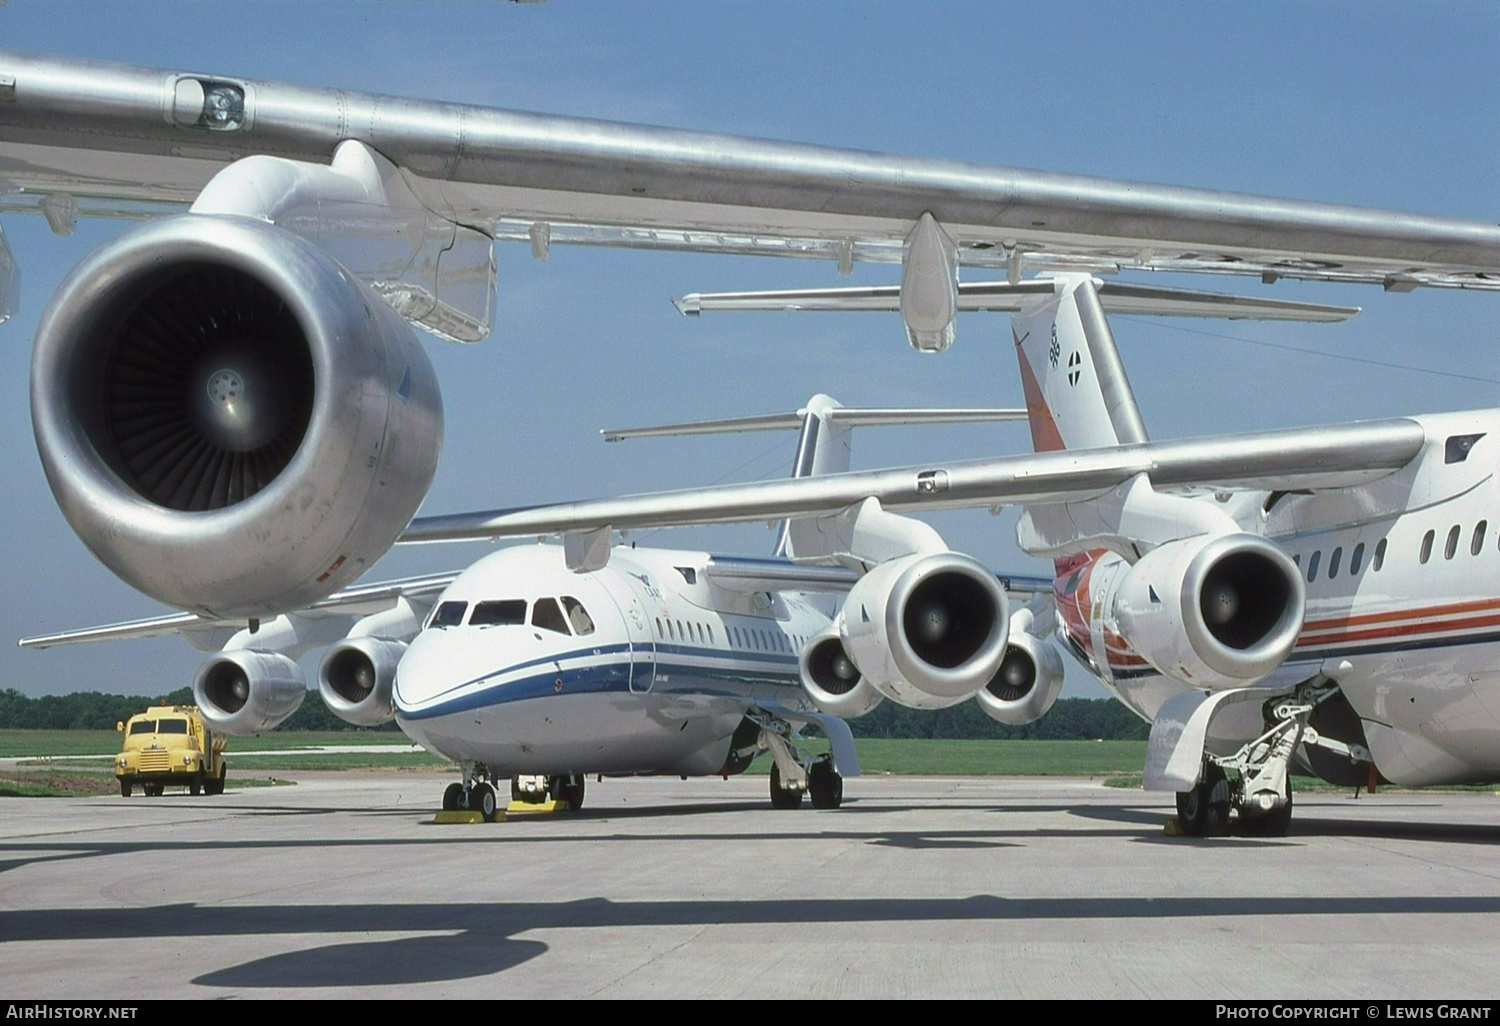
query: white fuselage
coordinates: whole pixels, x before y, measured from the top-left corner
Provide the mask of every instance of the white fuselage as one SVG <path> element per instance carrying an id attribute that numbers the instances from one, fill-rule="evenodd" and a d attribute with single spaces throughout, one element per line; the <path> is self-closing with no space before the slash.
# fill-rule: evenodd
<path id="1" fill-rule="evenodd" d="M 1384 777 L 1399 784 L 1419 784 L 1500 779 L 1500 527 L 1500 486 L 1493 473 L 1500 447 L 1500 410 L 1420 417 L 1430 439 L 1421 457 L 1401 472 L 1362 487 L 1300 495 L 1244 494 L 1230 498 L 1224 507 L 1246 531 L 1266 536 L 1295 558 L 1307 584 L 1306 618 L 1292 657 L 1257 687 L 1284 688 L 1322 673 L 1335 680 L 1361 720 L 1374 762 Z M 1153 668 L 1114 630 L 1108 610 L 1127 563 L 1111 552 L 1060 563 L 1056 592 L 1064 643 L 1113 694 L 1149 720 L 1170 697 L 1189 689 Z M 1447 439 L 1486 435 L 1474 444 L 1474 455 L 1450 461 Z"/>
<path id="2" fill-rule="evenodd" d="M 799 684 L 797 662 L 802 643 L 829 624 L 828 616 L 797 596 L 723 590 L 707 581 L 708 553 L 619 546 L 601 571 L 569 572 L 560 545 L 507 548 L 477 561 L 449 586 L 399 664 L 394 690 L 395 713 L 402 729 L 425 748 L 455 761 L 484 764 L 495 777 L 529 774 L 612 773 L 712 774 L 743 769 L 727 764 L 731 739 L 751 708 L 784 713 L 814 712 Z"/>

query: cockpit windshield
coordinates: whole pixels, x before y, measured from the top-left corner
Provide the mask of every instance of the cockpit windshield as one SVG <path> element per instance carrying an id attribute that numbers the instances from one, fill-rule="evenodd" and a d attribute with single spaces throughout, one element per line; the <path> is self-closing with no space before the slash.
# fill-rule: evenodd
<path id="1" fill-rule="evenodd" d="M 563 596 L 561 600 L 564 609 L 575 634 L 582 636 L 593 633 L 595 629 L 594 623 L 584 607 L 579 600 L 570 596 Z"/>
<path id="2" fill-rule="evenodd" d="M 477 603 L 469 621 L 469 626 L 516 625 L 525 625 L 527 600 L 511 599 L 513 600 L 494 600 Z"/>
<path id="3" fill-rule="evenodd" d="M 531 625 L 547 630 L 567 635 L 569 633 L 568 624 L 555 598 L 542 598 L 537 601 L 533 609 Z"/>
<path id="4" fill-rule="evenodd" d="M 455 601 L 447 601 L 441 603 L 435 611 L 428 625 L 431 628 L 452 627 L 461 624 L 468 607 L 467 602 Z"/>

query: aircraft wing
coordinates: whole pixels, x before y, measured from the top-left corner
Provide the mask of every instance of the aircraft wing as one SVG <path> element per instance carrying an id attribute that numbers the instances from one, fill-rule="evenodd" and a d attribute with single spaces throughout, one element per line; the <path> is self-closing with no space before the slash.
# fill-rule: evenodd
<path id="1" fill-rule="evenodd" d="M 714 555 L 705 569 L 705 573 L 713 583 L 727 590 L 749 592 L 768 590 L 779 590 L 817 592 L 845 592 L 859 579 L 859 574 L 843 566 L 802 565 L 783 559 Z M 1050 577 L 999 573 L 997 578 L 1006 591 L 1015 595 L 1051 594 L 1054 581 Z"/>
<path id="2" fill-rule="evenodd" d="M 21 647 L 39 649 L 98 641 L 147 638 L 183 633 L 209 632 L 243 627 L 245 622 L 217 620 L 186 612 L 25 638 L 18 641 Z M 401 597 L 435 597 L 456 578 L 457 573 L 442 573 L 354 586 L 337 592 L 298 613 L 306 618 L 334 615 L 368 615 L 388 609 Z"/>
<path id="3" fill-rule="evenodd" d="M 930 213 L 954 265 L 1005 267 L 1018 279 L 1021 270 L 1116 270 L 1123 267 L 1381 283 L 1398 291 L 1425 285 L 1500 289 L 1500 227 L 1493 218 L 1470 220 L 945 160 L 634 125 L 0 50 L 0 210 L 40 210 L 58 231 L 69 231 L 76 215 L 147 216 L 190 202 L 228 162 L 254 154 L 328 165 L 340 143 L 358 140 L 392 163 L 420 203 L 455 227 L 478 229 L 491 238 L 528 242 L 539 257 L 554 243 L 787 255 L 829 259 L 846 269 L 854 261 L 902 262 L 919 221 Z"/>
<path id="4" fill-rule="evenodd" d="M 1280 490 L 1349 487 L 1382 477 L 1408 464 L 1426 445 L 1426 431 L 1413 419 L 1394 419 L 1343 425 L 1083 450 L 1047 452 L 977 460 L 733 485 L 415 519 L 401 537 L 402 542 L 472 540 L 531 535 L 566 534 L 705 523 L 764 520 L 836 514 L 872 496 L 890 511 L 1053 503 L 1094 498 L 1145 472 L 1156 489 L 1206 487 Z"/>

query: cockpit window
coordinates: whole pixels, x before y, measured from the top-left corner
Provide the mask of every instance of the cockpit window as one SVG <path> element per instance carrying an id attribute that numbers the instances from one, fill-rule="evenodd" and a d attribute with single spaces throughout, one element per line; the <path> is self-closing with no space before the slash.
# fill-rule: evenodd
<path id="1" fill-rule="evenodd" d="M 469 604 L 458 601 L 448 601 L 440 604 L 435 611 L 429 623 L 428 627 L 450 627 L 459 625 L 463 620 Z"/>
<path id="2" fill-rule="evenodd" d="M 510 625 L 524 625 L 527 601 L 516 599 L 514 600 L 496 600 L 481 602 L 476 605 L 469 621 L 469 626 Z"/>
<path id="3" fill-rule="evenodd" d="M 185 734 L 188 732 L 186 719 L 164 719 L 159 721 L 158 730 L 157 732 L 161 734 Z"/>
<path id="4" fill-rule="evenodd" d="M 552 598 L 541 598 L 534 604 L 531 622 L 533 626 L 567 635 L 569 632 L 568 625 L 556 600 Z"/>
<path id="5" fill-rule="evenodd" d="M 575 634 L 582 636 L 592 634 L 595 629 L 595 624 L 580 601 L 570 596 L 565 596 L 561 599 L 564 610 Z"/>
<path id="6" fill-rule="evenodd" d="M 155 732 L 156 726 L 156 721 L 152 720 L 138 720 L 130 724 L 129 735 L 151 734 Z"/>

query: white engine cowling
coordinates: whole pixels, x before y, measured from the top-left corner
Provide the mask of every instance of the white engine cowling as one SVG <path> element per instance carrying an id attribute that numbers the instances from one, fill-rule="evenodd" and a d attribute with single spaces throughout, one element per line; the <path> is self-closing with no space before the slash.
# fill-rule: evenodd
<path id="1" fill-rule="evenodd" d="M 1039 719 L 1049 711 L 1060 693 L 1064 680 L 1062 660 L 1054 646 L 1030 633 L 1013 619 L 1005 656 L 995 676 L 976 696 L 976 701 L 985 713 L 999 722 L 1014 726 L 1025 725 Z"/>
<path id="2" fill-rule="evenodd" d="M 821 712 L 846 719 L 862 716 L 879 706 L 885 698 L 861 674 L 844 649 L 837 628 L 829 627 L 812 638 L 803 648 L 799 656 L 799 674 L 804 691 Z"/>
<path id="3" fill-rule="evenodd" d="M 410 328 L 388 304 L 311 242 L 253 218 L 190 214 L 145 224 L 95 250 L 68 276 L 41 317 L 32 355 L 31 402 L 37 447 L 53 494 L 76 533 L 101 561 L 133 587 L 172 606 L 210 616 L 254 618 L 306 606 L 351 582 L 392 545 L 421 502 L 434 474 L 442 435 L 441 401 L 433 368 Z"/>
<path id="4" fill-rule="evenodd" d="M 272 729 L 281 724 L 299 708 L 308 692 L 298 664 L 286 655 L 241 649 L 220 652 L 201 666 L 193 681 L 194 699 L 206 721 L 216 730 L 229 735 L 246 735 Z"/>
<path id="5" fill-rule="evenodd" d="M 1186 539 L 1161 546 L 1141 558 L 1118 582 L 1109 606 L 1119 633 L 1132 648 L 1165 676 L 1192 686 L 1210 688 L 1241 686 L 1270 674 L 1291 654 L 1305 615 L 1305 588 L 1298 568 L 1278 546 L 1250 533 Z"/>
<path id="6" fill-rule="evenodd" d="M 358 726 L 378 726 L 394 718 L 393 687 L 397 667 L 408 646 L 403 642 L 366 636 L 349 638 L 329 647 L 320 662 L 318 673 L 319 692 L 325 705 L 341 719 Z"/>
<path id="7" fill-rule="evenodd" d="M 934 709 L 952 706 L 973 696 L 991 680 L 1003 660 L 1008 632 L 1008 597 L 993 574 L 975 560 L 956 552 L 904 557 L 881 564 L 862 577 L 849 592 L 838 621 L 842 647 L 868 682 L 883 695 L 909 707 Z"/>

